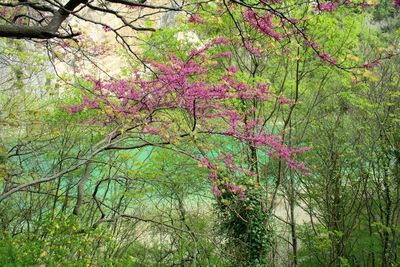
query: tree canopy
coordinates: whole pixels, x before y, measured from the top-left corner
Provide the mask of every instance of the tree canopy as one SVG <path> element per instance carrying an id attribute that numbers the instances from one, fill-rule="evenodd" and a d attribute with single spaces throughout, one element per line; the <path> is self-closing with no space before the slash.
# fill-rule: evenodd
<path id="1" fill-rule="evenodd" d="M 77 266 L 394 266 L 400 262 L 400 200 L 399 71 L 399 0 L 374 2 L 344 0 L 320 1 L 238 1 L 234 0 L 153 2 L 124 0 L 10 1 L 0 2 L 0 75 L 4 82 L 0 83 L 0 266 L 68 265 Z"/>

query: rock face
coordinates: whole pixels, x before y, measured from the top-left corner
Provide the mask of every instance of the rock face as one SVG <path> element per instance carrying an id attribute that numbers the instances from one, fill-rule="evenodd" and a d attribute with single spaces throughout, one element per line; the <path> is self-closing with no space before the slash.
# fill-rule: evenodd
<path id="1" fill-rule="evenodd" d="M 174 24 L 176 20 L 176 16 L 177 16 L 179 12 L 173 11 L 168 11 L 163 15 L 160 17 L 158 25 L 160 29 L 161 28 L 169 26 Z M 176 1 L 172 0 L 171 1 L 171 6 L 175 8 L 178 8 L 180 5 L 180 3 Z"/>
<path id="2" fill-rule="evenodd" d="M 120 76 L 123 69 L 129 69 L 134 61 L 139 62 L 141 51 L 140 45 L 144 42 L 144 37 L 151 35 L 153 31 L 138 31 L 133 28 L 151 28 L 156 29 L 173 25 L 179 12 L 168 10 L 161 10 L 146 8 L 131 8 L 111 3 L 108 7 L 118 11 L 124 18 L 124 22 L 113 14 L 105 14 L 93 11 L 89 9 L 83 9 L 77 16 L 87 19 L 87 21 L 71 17 L 69 21 L 72 27 L 81 32 L 80 42 L 81 50 L 72 56 L 65 57 L 62 61 L 57 63 L 57 68 L 59 72 L 64 73 L 78 72 L 81 74 L 89 74 L 103 78 L 112 77 L 117 78 Z M 173 7 L 178 8 L 180 4 L 176 1 L 157 0 L 151 3 L 152 5 Z"/>

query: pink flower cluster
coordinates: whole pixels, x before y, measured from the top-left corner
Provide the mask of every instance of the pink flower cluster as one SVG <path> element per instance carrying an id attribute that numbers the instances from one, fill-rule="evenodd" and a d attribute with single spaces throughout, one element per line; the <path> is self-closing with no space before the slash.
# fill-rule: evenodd
<path id="1" fill-rule="evenodd" d="M 203 21 L 199 14 L 198 14 L 194 13 L 196 14 L 191 14 L 188 21 L 191 23 L 198 24 L 204 23 L 203 22 Z"/>
<path id="2" fill-rule="evenodd" d="M 332 12 L 336 11 L 339 6 L 357 7 L 361 7 L 366 8 L 373 6 L 373 5 L 365 1 L 359 2 L 361 1 L 343 0 L 329 0 L 331 1 L 323 2 L 318 2 L 314 4 L 314 10 L 320 12 Z"/>
<path id="3" fill-rule="evenodd" d="M 333 65 L 335 65 L 337 64 L 337 60 L 335 58 L 331 57 L 331 55 L 325 52 L 321 52 L 323 51 L 321 47 L 316 43 L 313 41 L 312 41 L 305 39 L 304 41 L 304 45 L 313 48 L 316 52 L 315 56 Z"/>
<path id="4" fill-rule="evenodd" d="M 104 26 L 102 27 L 104 31 L 105 32 L 110 32 L 112 29 L 108 26 Z"/>
<path id="5" fill-rule="evenodd" d="M 239 68 L 235 66 L 229 66 L 227 69 L 228 72 L 231 73 L 237 73 L 239 70 Z"/>
<path id="6" fill-rule="evenodd" d="M 227 183 L 223 185 L 229 192 L 233 194 L 238 195 L 240 200 L 244 201 L 246 198 L 246 193 L 245 189 L 242 188 L 233 183 Z M 211 191 L 216 198 L 220 198 L 222 196 L 222 192 L 218 186 L 214 184 L 211 189 Z"/>
<path id="7" fill-rule="evenodd" d="M 261 50 L 253 46 L 252 42 L 248 40 L 245 40 L 244 43 L 244 45 L 247 51 L 257 57 L 261 57 L 262 55 L 262 54 Z"/>
<path id="8" fill-rule="evenodd" d="M 225 186 L 230 192 L 234 194 L 238 194 L 240 200 L 245 200 L 246 198 L 245 190 L 242 188 L 232 183 L 229 183 L 225 184 Z"/>
<path id="9" fill-rule="evenodd" d="M 318 57 L 324 61 L 325 61 L 334 65 L 337 64 L 337 60 L 334 58 L 332 58 L 330 54 L 323 52 L 325 53 L 322 53 L 316 54 L 316 57 Z"/>
<path id="10" fill-rule="evenodd" d="M 287 18 L 286 21 L 292 24 L 296 24 L 300 22 L 300 20 L 295 18 Z"/>
<path id="11" fill-rule="evenodd" d="M 274 16 L 270 13 L 261 14 L 249 8 L 244 12 L 243 16 L 244 20 L 249 23 L 256 29 L 261 32 L 269 36 L 278 41 L 282 39 L 282 35 L 274 30 L 275 26 L 272 20 Z"/>
<path id="12" fill-rule="evenodd" d="M 331 12 L 336 11 L 337 7 L 337 3 L 333 2 L 320 2 L 315 4 L 314 8 L 316 11 L 325 12 Z"/>
<path id="13" fill-rule="evenodd" d="M 375 60 L 369 63 L 364 64 L 363 66 L 365 69 L 369 69 L 379 66 L 381 64 L 381 60 L 377 59 L 378 60 Z"/>
<path id="14" fill-rule="evenodd" d="M 291 105 L 295 103 L 294 100 L 288 99 L 284 97 L 279 97 L 278 102 L 280 104 L 286 104 Z"/>
<path id="15" fill-rule="evenodd" d="M 224 37 L 218 37 L 214 38 L 211 42 L 212 45 L 228 45 L 230 41 L 230 40 Z"/>
<path id="16" fill-rule="evenodd" d="M 305 39 L 304 41 L 304 45 L 309 46 L 314 49 L 317 50 L 321 49 L 320 48 L 317 43 L 316 43 L 313 41 L 312 41 Z"/>
<path id="17" fill-rule="evenodd" d="M 214 195 L 216 198 L 220 198 L 222 196 L 222 192 L 221 191 L 218 187 L 219 186 L 213 185 L 211 190 Z"/>

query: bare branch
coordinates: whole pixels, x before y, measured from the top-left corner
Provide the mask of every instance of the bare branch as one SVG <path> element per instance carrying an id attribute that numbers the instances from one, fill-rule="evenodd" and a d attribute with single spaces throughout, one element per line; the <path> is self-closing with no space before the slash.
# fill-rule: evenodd
<path id="1" fill-rule="evenodd" d="M 61 35 L 57 33 L 61 25 L 69 15 L 72 12 L 81 4 L 86 4 L 88 0 L 71 0 L 61 8 L 56 11 L 53 16 L 49 23 L 45 26 L 28 26 L 15 24 L 11 25 L 0 25 L 0 37 L 15 38 L 30 38 L 47 39 L 56 37 L 63 38 L 69 37 L 70 38 L 79 35 L 74 33 L 67 35 Z"/>

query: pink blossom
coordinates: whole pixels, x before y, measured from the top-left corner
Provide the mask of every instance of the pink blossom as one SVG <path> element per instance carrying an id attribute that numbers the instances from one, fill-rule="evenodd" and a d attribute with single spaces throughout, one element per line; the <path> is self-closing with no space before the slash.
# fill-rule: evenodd
<path id="1" fill-rule="evenodd" d="M 292 18 L 287 18 L 287 21 L 291 23 L 292 24 L 296 24 L 300 22 L 300 19 Z"/>
<path id="2" fill-rule="evenodd" d="M 0 16 L 5 17 L 8 11 L 8 8 L 6 7 L 1 7 L 0 10 Z"/>
<path id="3" fill-rule="evenodd" d="M 225 186 L 230 192 L 234 194 L 238 194 L 239 195 L 239 199 L 243 201 L 244 200 L 246 199 L 246 193 L 244 189 L 237 185 L 233 183 L 226 183 Z"/>
<path id="4" fill-rule="evenodd" d="M 204 22 L 203 21 L 199 14 L 191 14 L 189 18 L 189 22 L 196 24 L 200 24 Z"/>
<path id="5" fill-rule="evenodd" d="M 97 102 L 95 98 L 95 100 L 91 100 L 87 97 L 89 96 L 83 95 L 83 102 L 87 107 L 95 109 L 97 108 L 101 108 L 100 107 Z"/>
<path id="6" fill-rule="evenodd" d="M 112 30 L 111 27 L 107 26 L 103 26 L 103 30 L 106 32 L 110 32 Z"/>
<path id="7" fill-rule="evenodd" d="M 294 100 L 288 99 L 284 97 L 279 97 L 278 102 L 280 104 L 290 104 L 288 105 L 294 104 Z"/>
<path id="8" fill-rule="evenodd" d="M 315 42 L 311 41 L 310 41 L 306 39 L 305 41 L 304 39 L 304 45 L 309 46 L 316 50 L 320 49 L 319 48 L 319 47 Z"/>
<path id="9" fill-rule="evenodd" d="M 321 54 L 317 54 L 316 56 L 327 62 L 332 64 L 336 64 L 337 62 L 337 60 L 336 59 L 331 57 L 328 53 L 319 53 Z"/>
<path id="10" fill-rule="evenodd" d="M 259 124 L 259 119 L 254 119 L 256 120 L 251 120 L 246 123 L 246 128 L 249 129 L 253 129 L 255 126 Z"/>
<path id="11" fill-rule="evenodd" d="M 260 49 L 254 47 L 252 43 L 248 40 L 245 40 L 244 43 L 246 50 L 250 53 L 258 57 L 262 56 L 262 53 Z"/>
<path id="12" fill-rule="evenodd" d="M 67 48 L 71 47 L 70 43 L 68 43 L 64 41 L 62 41 L 60 45 L 61 45 L 62 48 Z"/>
<path id="13" fill-rule="evenodd" d="M 210 181 L 211 180 L 214 180 L 218 178 L 218 176 L 216 172 L 212 171 L 213 172 L 210 172 L 208 177 Z"/>
<path id="14" fill-rule="evenodd" d="M 218 198 L 222 196 L 222 193 L 219 188 L 215 185 L 213 185 L 211 191 L 214 195 L 217 199 Z"/>
<path id="15" fill-rule="evenodd" d="M 200 163 L 204 166 L 208 166 L 210 163 L 210 161 L 206 158 L 200 158 L 198 159 Z"/>
<path id="16" fill-rule="evenodd" d="M 325 12 L 332 12 L 336 10 L 337 9 L 337 5 L 335 3 L 331 2 L 320 2 L 315 4 L 314 8 L 316 11 Z"/>
<path id="17" fill-rule="evenodd" d="M 76 106 L 71 106 L 65 107 L 63 108 L 71 113 L 76 113 L 83 110 L 84 106 L 82 105 L 74 105 Z"/>
<path id="18" fill-rule="evenodd" d="M 225 187 L 231 191 L 233 193 L 238 193 L 242 191 L 243 189 L 236 185 L 232 183 L 229 183 L 225 184 Z"/>
<path id="19" fill-rule="evenodd" d="M 375 60 L 369 63 L 364 64 L 363 67 L 366 69 L 370 69 L 380 65 L 381 64 L 381 60 L 377 59 L 378 60 Z"/>
<path id="20" fill-rule="evenodd" d="M 240 69 L 236 66 L 229 66 L 227 70 L 229 71 L 227 72 L 233 73 L 237 73 L 239 70 Z"/>
<path id="21" fill-rule="evenodd" d="M 400 8 L 400 0 L 393 0 L 392 3 L 394 7 L 399 8 Z"/>
<path id="22" fill-rule="evenodd" d="M 227 45 L 229 44 L 229 40 L 224 37 L 217 37 L 213 39 L 212 42 L 213 44 L 218 45 Z"/>
<path id="23" fill-rule="evenodd" d="M 150 127 L 149 126 L 146 130 L 146 131 L 148 134 L 152 134 L 156 135 L 160 134 L 160 130 L 156 128 Z"/>
<path id="24" fill-rule="evenodd" d="M 370 8 L 368 7 L 373 7 L 373 4 L 369 4 L 368 2 L 354 3 L 353 1 L 353 5 L 363 7 Z"/>
<path id="25" fill-rule="evenodd" d="M 232 154 L 227 154 L 224 161 L 225 165 L 229 168 L 233 168 L 234 167 L 233 164 L 234 159 Z"/>
<path id="26" fill-rule="evenodd" d="M 250 24 L 256 29 L 261 32 L 269 36 L 278 41 L 282 39 L 282 38 L 281 34 L 277 32 L 273 29 L 275 26 L 272 20 L 273 17 L 271 13 L 267 13 L 261 14 L 256 12 L 249 8 L 244 12 L 243 16 L 244 20 Z"/>
<path id="27" fill-rule="evenodd" d="M 311 150 L 311 147 L 300 147 L 302 148 L 294 149 L 293 150 L 293 154 L 294 152 L 297 156 L 298 155 L 307 151 Z"/>

